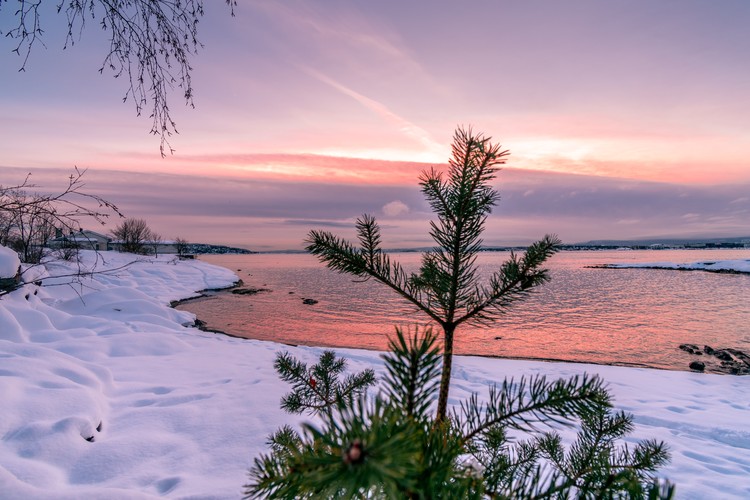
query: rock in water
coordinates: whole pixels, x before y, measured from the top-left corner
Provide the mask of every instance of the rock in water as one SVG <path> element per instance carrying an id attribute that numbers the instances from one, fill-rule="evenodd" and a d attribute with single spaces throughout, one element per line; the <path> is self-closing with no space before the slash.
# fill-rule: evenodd
<path id="1" fill-rule="evenodd" d="M 680 349 L 691 354 L 702 354 L 702 350 L 696 345 L 692 344 L 682 344 L 680 345 L 679 346 L 679 350 Z"/>
<path id="2" fill-rule="evenodd" d="M 694 361 L 689 364 L 689 368 L 694 371 L 703 372 L 705 369 L 705 364 L 702 362 L 698 361 Z"/>
<path id="3" fill-rule="evenodd" d="M 714 352 L 714 356 L 723 361 L 732 361 L 734 360 L 731 354 L 725 350 L 718 350 Z"/>
<path id="4" fill-rule="evenodd" d="M 271 290 L 266 288 L 234 288 L 231 293 L 237 295 L 254 295 L 261 292 L 271 292 Z"/>

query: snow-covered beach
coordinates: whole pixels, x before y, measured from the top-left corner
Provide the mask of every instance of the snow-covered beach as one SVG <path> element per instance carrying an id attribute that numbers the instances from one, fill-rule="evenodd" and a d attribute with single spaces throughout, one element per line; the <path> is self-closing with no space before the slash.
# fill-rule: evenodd
<path id="1" fill-rule="evenodd" d="M 148 259 L 126 266 L 134 256 L 106 252 L 99 255 L 83 251 L 84 265 L 98 260 L 98 270 L 117 269 L 87 277 L 80 285 L 68 286 L 69 278 L 45 279 L 42 286 L 29 285 L 0 297 L 0 498 L 238 498 L 253 458 L 266 449 L 266 437 L 281 425 L 309 419 L 283 414 L 277 403 L 287 388 L 278 379 L 272 367 L 275 353 L 283 349 L 311 362 L 323 349 L 240 339 L 203 332 L 193 327 L 194 315 L 169 308 L 169 302 L 197 295 L 198 290 L 228 286 L 238 279 L 231 271 L 199 261 L 177 260 L 172 256 Z M 741 377 L 592 365 L 460 357 L 455 360 L 451 398 L 454 405 L 474 392 L 485 393 L 487 385 L 509 376 L 544 373 L 553 378 L 582 373 L 598 373 L 609 383 L 617 407 L 633 413 L 636 426 L 632 439 L 661 439 L 669 445 L 673 462 L 660 473 L 677 485 L 677 498 L 750 498 L 750 383 Z M 339 348 L 354 370 L 371 367 L 382 374 L 379 352 Z M 48 276 L 71 274 L 76 266 L 59 261 L 47 267 Z"/>

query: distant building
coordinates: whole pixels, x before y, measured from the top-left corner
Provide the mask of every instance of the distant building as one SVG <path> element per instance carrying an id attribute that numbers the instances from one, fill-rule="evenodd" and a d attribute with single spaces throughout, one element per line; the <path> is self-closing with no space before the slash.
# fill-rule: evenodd
<path id="1" fill-rule="evenodd" d="M 74 247 L 82 249 L 86 249 L 102 251 L 108 250 L 111 239 L 107 236 L 91 230 L 80 230 L 77 232 L 72 231 L 67 235 L 63 235 L 62 230 L 58 230 L 55 238 L 48 241 L 48 246 L 52 248 Z"/>

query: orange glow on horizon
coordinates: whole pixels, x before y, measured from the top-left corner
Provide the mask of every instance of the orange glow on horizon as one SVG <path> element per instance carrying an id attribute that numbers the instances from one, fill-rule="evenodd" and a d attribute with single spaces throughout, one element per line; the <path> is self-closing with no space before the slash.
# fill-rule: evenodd
<path id="1" fill-rule="evenodd" d="M 522 170 L 680 184 L 723 184 L 750 181 L 750 171 L 742 160 L 735 158 L 739 152 L 729 151 L 727 155 L 708 158 L 706 152 L 713 150 L 702 146 L 686 147 L 676 152 L 666 144 L 642 144 L 639 148 L 626 141 L 547 138 L 513 139 L 502 144 L 509 146 L 511 154 L 504 168 Z M 426 169 L 447 164 L 447 156 L 442 162 L 413 159 L 406 161 L 395 159 L 401 156 L 420 157 L 399 152 L 368 151 L 322 150 L 329 154 L 291 153 L 267 154 L 209 154 L 187 155 L 176 154 L 163 159 L 148 155 L 125 155 L 110 159 L 104 164 L 93 162 L 84 166 L 96 169 L 203 176 L 294 182 L 388 185 L 416 185 L 420 173 Z"/>

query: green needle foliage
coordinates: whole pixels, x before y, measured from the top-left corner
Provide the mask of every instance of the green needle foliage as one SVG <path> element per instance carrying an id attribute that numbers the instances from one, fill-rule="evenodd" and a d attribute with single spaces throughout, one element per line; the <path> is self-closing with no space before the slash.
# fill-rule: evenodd
<path id="1" fill-rule="evenodd" d="M 382 251 L 379 225 L 372 216 L 366 214 L 356 221 L 359 243 L 358 247 L 328 232 L 314 230 L 308 234 L 306 249 L 332 269 L 367 279 L 372 278 L 388 286 L 424 313 L 443 329 L 443 359 L 437 413 L 438 421 L 446 417 L 455 330 L 463 323 L 479 326 L 488 324 L 505 312 L 512 303 L 526 296 L 536 286 L 548 281 L 548 272 L 540 266 L 558 249 L 560 242 L 557 237 L 548 235 L 528 248 L 523 257 L 515 254 L 485 281 L 480 279 L 475 259 L 482 246 L 481 236 L 487 217 L 500 196 L 490 185 L 508 153 L 487 137 L 459 127 L 455 134 L 448 171 L 444 173 L 433 169 L 423 172 L 420 177 L 420 187 L 438 220 L 430 222 L 430 234 L 437 246 L 424 254 L 419 272 L 407 274 L 401 266 Z"/>
<path id="2" fill-rule="evenodd" d="M 329 412 L 331 408 L 340 403 L 350 403 L 356 395 L 360 394 L 375 383 L 375 374 L 371 368 L 354 375 L 348 375 L 340 382 L 339 377 L 346 370 L 346 360 L 342 358 L 337 358 L 333 351 L 327 350 L 321 355 L 318 363 L 310 367 L 287 353 L 278 353 L 274 365 L 282 380 L 292 384 L 292 392 L 282 397 L 281 408 L 290 413 L 300 414 L 306 411 L 312 414 L 323 412 Z"/>
<path id="3" fill-rule="evenodd" d="M 270 438 L 271 452 L 255 460 L 245 492 L 246 498 L 477 498 L 646 498 L 661 499 L 672 498 L 673 486 L 655 481 L 652 473 L 669 459 L 663 444 L 650 441 L 637 444 L 632 451 L 616 442 L 633 428 L 629 416 L 612 412 L 610 399 L 599 378 L 582 376 L 565 381 L 549 381 L 540 376 L 508 381 L 493 389 L 487 402 L 480 404 L 474 396 L 441 421 L 431 418 L 430 405 L 440 388 L 433 382 L 440 368 L 441 353 L 435 346 L 436 338 L 429 329 L 421 338 L 416 333 L 407 340 L 398 328 L 384 359 L 387 373 L 380 394 L 369 398 L 364 393 L 352 402 L 341 401 L 329 412 L 321 413 L 321 425 L 305 425 L 301 434 L 286 426 Z M 576 440 L 566 450 L 561 437 L 549 428 L 550 424 L 572 425 L 577 421 L 582 423 Z M 519 441 L 508 438 L 510 433 L 529 439 Z M 538 432 L 543 425 L 548 432 Z"/>

